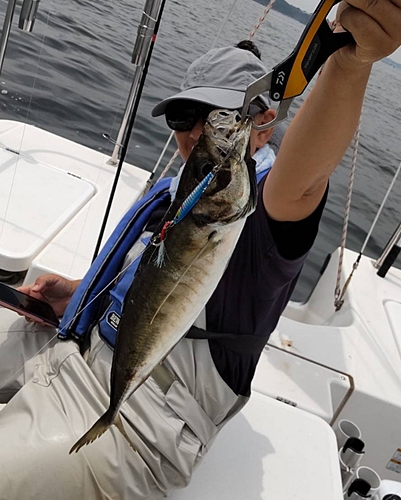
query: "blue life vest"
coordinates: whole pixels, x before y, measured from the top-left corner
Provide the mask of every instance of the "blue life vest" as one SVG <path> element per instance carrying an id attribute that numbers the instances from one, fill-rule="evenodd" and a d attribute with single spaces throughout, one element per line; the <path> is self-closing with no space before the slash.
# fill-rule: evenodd
<path id="1" fill-rule="evenodd" d="M 165 178 L 160 181 L 142 198 L 132 206 L 121 220 L 82 280 L 71 299 L 60 323 L 59 330 L 59 338 L 65 339 L 73 337 L 79 339 L 84 337 L 99 319 L 98 313 L 109 293 L 121 303 L 130 284 L 133 280 L 134 275 L 139 263 L 139 258 L 128 268 L 128 272 L 120 278 L 116 286 L 113 280 L 121 270 L 127 254 L 142 233 L 153 211 L 157 209 L 164 201 L 170 198 L 169 188 L 172 178 Z M 113 346 L 115 343 L 115 329 L 113 338 L 108 339 Z M 121 290 L 122 284 L 126 287 L 125 291 Z"/>
<path id="2" fill-rule="evenodd" d="M 59 326 L 59 338 L 66 339 L 71 337 L 81 339 L 99 322 L 99 332 L 101 336 L 110 346 L 114 346 L 124 298 L 133 280 L 140 261 L 141 254 L 124 272 L 115 284 L 114 279 L 121 270 L 127 254 L 141 235 L 153 211 L 157 209 L 164 201 L 170 198 L 169 188 L 172 178 L 165 178 L 158 182 L 143 198 L 136 202 L 121 220 L 86 274 L 72 297 Z M 257 179 L 258 183 L 270 168 L 257 173 Z M 105 299 L 107 303 L 105 308 L 104 304 Z"/>

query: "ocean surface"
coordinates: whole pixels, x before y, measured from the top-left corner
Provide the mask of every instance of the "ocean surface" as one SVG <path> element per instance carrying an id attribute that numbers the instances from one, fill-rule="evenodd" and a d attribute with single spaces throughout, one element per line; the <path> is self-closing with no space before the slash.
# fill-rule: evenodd
<path id="1" fill-rule="evenodd" d="M 113 146 L 102 137 L 103 132 L 116 137 L 132 78 L 133 69 L 130 59 L 144 2 L 129 0 L 114 2 L 103 0 L 41 0 L 33 34 L 24 33 L 17 28 L 19 12 L 17 8 L 0 83 L 0 118 L 27 122 L 95 149 L 110 153 Z M 215 46 L 232 45 L 247 37 L 263 11 L 263 6 L 251 0 L 237 1 L 226 24 L 222 24 L 233 5 L 232 0 L 199 0 L 191 2 L 168 0 L 166 6 L 126 160 L 151 171 L 170 133 L 163 118 L 153 119 L 150 115 L 151 109 L 160 100 L 176 92 L 187 67 L 193 59 Z M 363 110 L 360 142 L 347 245 L 351 249 L 359 251 L 389 184 L 401 160 L 401 70 L 381 62 L 374 67 Z M 294 300 L 305 300 L 317 279 L 325 256 L 340 245 L 345 200 L 353 150 L 351 148 L 332 177 L 329 200 L 322 219 L 320 232 L 293 296 Z M 253 38 L 262 51 L 262 59 L 269 69 L 292 51 L 304 27 L 296 21 L 272 11 Z M 376 258 L 401 218 L 401 178 L 397 182 L 378 223 L 365 253 Z M 0 22 L 2 26 L 6 10 L 6 0 L 0 0 Z M 162 166 L 166 163 L 176 148 L 171 144 Z M 294 102 L 292 113 L 298 109 L 304 96 Z M 178 161 L 174 166 L 175 172 L 179 166 Z"/>

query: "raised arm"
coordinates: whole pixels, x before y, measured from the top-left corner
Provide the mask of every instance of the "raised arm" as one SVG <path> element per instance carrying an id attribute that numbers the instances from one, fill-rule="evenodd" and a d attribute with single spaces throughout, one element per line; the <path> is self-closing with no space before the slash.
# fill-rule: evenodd
<path id="1" fill-rule="evenodd" d="M 365 91 L 373 62 L 389 55 L 401 45 L 401 0 L 350 0 L 339 5 L 338 16 L 341 25 L 353 34 L 356 44 L 352 46 L 348 46 L 335 53 L 326 63 L 320 76 L 305 102 L 291 123 L 284 138 L 274 166 L 265 183 L 264 190 L 264 203 L 267 211 L 273 219 L 291 221 L 302 220 L 313 212 L 319 204 L 326 189 L 328 178 L 342 158 L 352 138 L 358 123 Z"/>

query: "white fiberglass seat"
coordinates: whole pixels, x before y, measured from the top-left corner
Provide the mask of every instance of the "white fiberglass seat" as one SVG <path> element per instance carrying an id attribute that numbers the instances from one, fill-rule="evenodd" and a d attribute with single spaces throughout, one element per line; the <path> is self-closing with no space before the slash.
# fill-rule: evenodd
<path id="1" fill-rule="evenodd" d="M 332 429 L 324 420 L 311 414 L 255 392 L 246 406 L 221 432 L 213 446 L 196 472 L 191 483 L 187 488 L 173 493 L 169 498 L 173 500 L 294 500 L 339 500 L 343 499 L 335 435 Z"/>

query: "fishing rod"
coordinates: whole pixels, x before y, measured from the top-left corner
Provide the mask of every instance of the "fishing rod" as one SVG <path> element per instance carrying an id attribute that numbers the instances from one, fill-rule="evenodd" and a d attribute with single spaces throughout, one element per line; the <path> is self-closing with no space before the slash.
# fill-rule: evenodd
<path id="1" fill-rule="evenodd" d="M 140 100 L 148 71 L 160 24 L 166 0 L 147 0 L 145 5 L 141 22 L 138 28 L 138 33 L 133 53 L 132 60 L 137 66 L 135 73 L 128 100 L 126 110 L 119 133 L 115 141 L 106 134 L 102 135 L 115 144 L 113 154 L 108 163 L 113 165 L 117 162 L 116 157 L 120 151 L 120 156 L 113 184 L 100 231 L 93 257 L 92 262 L 96 257 L 99 251 L 103 237 L 123 165 L 127 152 L 131 134 L 135 121 Z"/>

